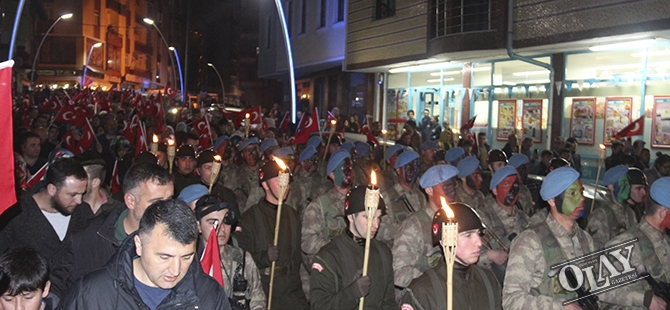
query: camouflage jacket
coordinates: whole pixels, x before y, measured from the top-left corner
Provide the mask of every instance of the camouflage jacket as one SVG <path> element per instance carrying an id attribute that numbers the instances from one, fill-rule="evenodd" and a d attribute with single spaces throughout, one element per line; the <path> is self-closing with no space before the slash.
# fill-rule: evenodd
<path id="1" fill-rule="evenodd" d="M 294 175 L 294 179 L 291 185 L 291 191 L 289 194 L 289 199 L 292 203 L 291 205 L 297 208 L 298 213 L 302 214 L 307 206 L 319 196 L 327 192 L 333 186 L 330 180 L 325 178 L 317 172 L 315 172 L 309 175 L 299 167 Z M 290 199 L 292 195 L 297 195 L 296 200 L 292 200 Z"/>
<path id="2" fill-rule="evenodd" d="M 517 204 L 518 204 L 517 208 L 521 209 L 528 217 L 532 216 L 534 214 L 535 210 L 532 194 L 526 185 L 520 184 L 520 189 L 519 198 Z"/>
<path id="3" fill-rule="evenodd" d="M 391 188 L 385 189 L 381 189 L 381 194 L 384 200 L 386 207 L 386 215 L 384 216 L 378 232 L 377 231 L 376 239 L 386 242 L 389 247 L 393 247 L 393 239 L 400 225 L 413 213 L 426 208 L 426 200 L 424 194 L 419 190 L 415 188 L 407 190 L 397 183 Z"/>
<path id="4" fill-rule="evenodd" d="M 310 257 L 314 255 L 326 244 L 333 238 L 341 234 L 346 227 L 343 217 L 344 213 L 344 204 L 346 196 L 333 187 L 324 194 L 318 197 L 306 207 L 302 217 L 302 228 L 301 245 L 302 251 Z"/>
<path id="5" fill-rule="evenodd" d="M 586 230 L 593 238 L 595 247 L 599 249 L 603 248 L 606 243 L 613 238 L 631 228 L 636 224 L 635 212 L 630 207 L 623 205 L 611 200 L 606 203 L 598 201 L 597 206 L 589 217 Z"/>
<path id="6" fill-rule="evenodd" d="M 249 167 L 246 163 L 237 168 L 234 177 L 233 185 L 233 189 L 237 197 L 237 202 L 241 209 L 246 208 L 248 198 L 251 194 L 252 188 L 259 187 L 259 172 L 258 167 Z M 252 203 L 252 205 L 258 202 L 258 199 Z"/>
<path id="7" fill-rule="evenodd" d="M 631 228 L 627 231 L 615 237 L 606 244 L 606 246 L 616 245 L 634 238 L 638 238 L 638 242 L 635 243 L 630 258 L 630 265 L 633 269 L 642 264 L 644 264 L 649 274 L 657 281 L 670 283 L 670 237 L 650 225 L 644 217 L 638 225 Z M 653 292 L 646 281 L 637 281 L 637 282 L 600 294 L 599 297 L 602 301 L 623 306 L 628 306 L 624 309 L 647 309 Z M 621 270 L 622 266 L 618 261 L 613 260 L 615 267 Z"/>
<path id="8" fill-rule="evenodd" d="M 519 235 L 528 225 L 529 219 L 525 213 L 518 209 L 514 208 L 512 214 L 508 213 L 499 206 L 495 200 L 494 196 L 490 195 L 485 198 L 484 208 L 478 210 L 481 218 L 486 227 L 498 236 L 505 246 L 509 247 L 510 242 L 509 238 L 513 234 Z M 483 245 L 478 266 L 489 267 L 491 263 L 486 254 L 487 250 Z M 488 244 L 493 249 L 502 249 L 495 240 L 490 240 Z"/>
<path id="9" fill-rule="evenodd" d="M 485 197 L 482 192 L 478 190 L 474 190 L 473 194 L 468 194 L 463 187 L 462 182 L 458 181 L 456 189 L 456 194 L 460 202 L 464 203 L 475 209 L 475 210 L 479 210 L 484 207 L 485 201 Z"/>
<path id="10" fill-rule="evenodd" d="M 550 309 L 563 310 L 563 299 L 554 297 L 554 293 L 543 288 L 542 284 L 547 282 L 549 268 L 552 263 L 546 261 L 543 242 L 535 229 L 541 225 L 546 225 L 560 247 L 551 249 L 559 252 L 568 260 L 594 251 L 593 242 L 590 236 L 575 223 L 571 232 L 567 231 L 553 216 L 548 216 L 544 222 L 525 230 L 518 235 L 511 244 L 504 283 L 502 299 L 504 309 Z M 551 279 L 558 281 L 558 276 Z"/>
<path id="11" fill-rule="evenodd" d="M 247 282 L 247 288 L 245 292 L 245 298 L 249 300 L 249 310 L 264 310 L 267 306 L 266 296 L 263 290 L 260 278 L 259 270 L 253 260 L 253 258 L 249 252 L 245 252 L 241 249 L 227 243 L 220 252 L 221 265 L 223 269 L 224 290 L 229 298 L 233 298 L 233 286 L 234 280 L 237 275 L 241 275 L 244 268 L 244 278 Z M 243 253 L 245 257 L 243 261 L 242 257 Z M 244 267 L 241 266 L 244 262 Z"/>

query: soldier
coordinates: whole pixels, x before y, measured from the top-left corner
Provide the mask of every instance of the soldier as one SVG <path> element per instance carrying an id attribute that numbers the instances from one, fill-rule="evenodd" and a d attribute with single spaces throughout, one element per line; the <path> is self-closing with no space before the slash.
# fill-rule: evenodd
<path id="1" fill-rule="evenodd" d="M 333 188 L 318 197 L 306 207 L 302 217 L 302 241 L 301 243 L 302 251 L 310 258 L 317 253 L 319 249 L 329 242 L 332 238 L 341 234 L 347 226 L 342 217 L 343 211 L 339 206 L 343 205 L 345 200 L 346 195 L 353 184 L 354 176 L 353 165 L 348 152 L 344 150 L 338 150 L 333 154 L 328 162 L 326 173 L 333 181 Z"/>
<path id="2" fill-rule="evenodd" d="M 194 184 L 188 186 L 182 190 L 180 194 L 177 198 L 178 199 L 185 202 L 191 210 L 195 210 L 196 202 L 202 197 L 209 194 L 208 188 L 202 184 Z"/>
<path id="3" fill-rule="evenodd" d="M 530 219 L 529 226 L 532 226 L 545 221 L 547 216 L 549 213 L 549 206 L 546 202 L 541 200 L 538 207 L 537 211 L 532 215 Z M 547 172 L 548 173 L 558 168 L 563 167 L 571 167 L 568 161 L 562 158 L 552 158 L 550 161 Z"/>
<path id="4" fill-rule="evenodd" d="M 299 244 L 301 227 L 299 216 L 293 208 L 287 205 L 283 205 L 280 220 L 278 245 L 274 247 L 273 242 L 276 219 L 277 221 L 278 185 L 279 165 L 273 160 L 264 163 L 259 170 L 259 182 L 266 194 L 265 199 L 260 201 L 241 216 L 236 234 L 240 247 L 246 251 L 250 252 L 260 272 L 264 293 L 268 294 L 272 262 L 275 262 L 272 304 L 278 309 L 308 309 L 309 307 L 301 286 L 299 271 L 302 260 Z M 288 195 L 288 190 L 283 197 L 284 201 Z"/>
<path id="5" fill-rule="evenodd" d="M 368 274 L 362 277 L 360 271 L 363 266 L 368 220 L 365 204 L 366 186 L 356 186 L 348 193 L 344 204 L 340 206 L 343 212 L 348 227 L 343 234 L 335 237 L 318 252 L 311 266 L 311 284 L 310 299 L 312 309 L 358 309 L 359 299 L 365 296 L 364 309 L 397 309 L 393 289 L 392 255 L 389 249 L 384 243 L 375 239 L 370 239 L 370 245 Z M 378 230 L 385 207 L 383 199 L 379 199 L 379 203 L 373 219 L 370 233 L 373 238 Z"/>
<path id="6" fill-rule="evenodd" d="M 295 171 L 295 157 L 292 148 L 288 147 L 276 148 L 272 153 L 271 156 L 281 159 L 288 166 L 290 171 Z M 300 214 L 298 204 L 300 203 L 302 195 L 301 188 L 295 186 L 295 180 L 292 181 L 293 185 L 291 190 L 286 201 L 287 204 L 291 206 Z M 258 199 L 255 200 L 258 201 Z"/>
<path id="7" fill-rule="evenodd" d="M 221 168 L 217 182 L 229 189 L 233 190 L 235 186 L 234 182 L 235 178 L 235 173 L 237 166 L 233 162 L 233 156 L 234 152 L 233 147 L 230 142 L 230 138 L 226 135 L 223 135 L 218 138 L 215 143 L 213 149 L 217 155 L 221 156 Z"/>
<path id="8" fill-rule="evenodd" d="M 316 199 L 320 195 L 325 193 L 333 185 L 317 172 L 320 159 L 314 146 L 310 145 L 305 148 L 300 154 L 299 161 L 301 165 L 297 167 L 292 184 L 292 189 L 299 189 L 295 191 L 300 193 L 300 198 L 294 207 L 297 208 L 298 213 L 302 215 L 303 212 L 307 205 Z M 293 190 L 289 195 L 292 195 Z"/>
<path id="9" fill-rule="evenodd" d="M 405 147 L 399 144 L 395 144 L 388 147 L 384 155 L 385 167 L 381 172 L 381 176 L 378 181 L 379 181 L 379 187 L 383 189 L 384 188 L 392 187 L 398 182 L 398 178 L 394 168 L 395 162 L 397 158 L 401 153 L 405 151 Z"/>
<path id="10" fill-rule="evenodd" d="M 454 309 L 502 309 L 501 294 L 501 287 L 493 274 L 488 270 L 475 265 L 480 255 L 479 249 L 482 244 L 479 234 L 483 233 L 484 227 L 477 213 L 470 207 L 461 203 L 453 203 L 449 205 L 452 210 L 458 223 L 458 237 L 455 263 L 453 271 L 453 303 Z M 441 260 L 438 265 L 428 270 L 422 275 L 416 279 L 403 291 L 401 299 L 401 310 L 446 309 L 446 266 L 445 261 Z M 442 223 L 447 223 L 448 219 L 444 210 L 440 210 L 435 213 L 432 221 L 433 225 L 431 230 L 433 244 L 442 248 Z"/>
<path id="11" fill-rule="evenodd" d="M 670 189 L 670 177 L 662 177 L 652 184 L 650 191 L 650 198 L 646 206 L 646 214 L 638 224 L 608 242 L 606 246 L 616 245 L 634 238 L 639 239 L 632 249 L 632 253 L 628 254 L 630 258 L 629 264 L 633 269 L 643 264 L 650 276 L 657 282 L 670 283 L 670 238 L 665 233 L 670 227 L 670 197 L 668 193 Z M 602 301 L 637 309 L 641 307 L 651 309 L 666 309 L 668 301 L 655 294 L 646 281 L 639 281 L 604 293 L 599 296 Z M 616 268 L 623 269 L 619 263 L 615 262 Z"/>
<path id="12" fill-rule="evenodd" d="M 533 215 L 535 210 L 534 205 L 532 194 L 530 190 L 523 184 L 526 182 L 528 175 L 528 171 L 530 163 L 528 157 L 523 154 L 516 153 L 509 158 L 508 165 L 515 168 L 519 176 L 519 198 L 515 206 L 522 211 L 529 217 Z"/>
<path id="13" fill-rule="evenodd" d="M 435 266 L 442 258 L 439 251 L 434 248 L 430 234 L 433 216 L 435 212 L 441 208 L 440 197 L 445 197 L 448 202 L 458 201 L 455 192 L 455 184 L 458 171 L 457 167 L 446 165 L 436 165 L 427 170 L 420 180 L 420 184 L 428 196 L 428 202 L 427 207 L 414 213 L 400 226 L 394 239 L 393 250 L 393 267 L 397 297 L 399 297 L 400 291 L 409 285 L 412 279 L 417 278 L 427 270 Z"/>
<path id="14" fill-rule="evenodd" d="M 257 182 L 259 174 L 258 169 L 260 162 L 260 157 L 258 147 L 259 142 L 257 137 L 252 137 L 241 142 L 238 148 L 244 161 L 237 169 L 235 175 L 235 183 L 236 185 L 234 191 L 237 197 L 237 203 L 240 208 L 240 212 L 244 213 L 246 210 L 246 202 L 252 191 L 255 187 L 259 187 Z"/>
<path id="15" fill-rule="evenodd" d="M 568 299 L 577 298 L 576 293 L 570 292 L 561 288 L 558 277 L 549 278 L 549 267 L 559 263 L 594 251 L 592 238 L 576 224 L 576 220 L 584 214 L 584 198 L 582 194 L 583 188 L 577 171 L 570 167 L 561 167 L 553 171 L 546 176 L 540 191 L 543 200 L 547 201 L 550 207 L 550 212 L 545 221 L 529 228 L 520 233 L 511 244 L 509 258 L 503 291 L 503 308 L 508 309 L 581 309 L 574 303 L 563 306 L 562 302 Z"/>
<path id="16" fill-rule="evenodd" d="M 230 301 L 232 309 L 239 309 L 262 310 L 267 308 L 266 296 L 263 290 L 258 269 L 250 253 L 243 250 L 237 246 L 237 240 L 232 236 L 232 244 L 229 243 L 232 228 L 236 225 L 238 214 L 237 207 L 233 201 L 222 200 L 213 195 L 207 195 L 200 198 L 195 206 L 195 215 L 198 222 L 198 230 L 200 234 L 200 240 L 198 248 L 198 257 L 202 257 L 212 229 L 216 229 L 216 235 L 219 247 L 224 287 L 223 287 Z"/>
<path id="17" fill-rule="evenodd" d="M 261 142 L 260 146 L 260 150 L 263 156 L 262 155 L 262 160 L 271 160 L 271 156 L 273 152 L 277 149 L 279 149 L 279 146 L 275 138 L 266 138 Z"/>
<path id="18" fill-rule="evenodd" d="M 487 159 L 488 164 L 488 168 L 492 175 L 494 173 L 501 168 L 507 165 L 508 161 L 507 155 L 501 150 L 499 149 L 496 149 L 489 151 Z"/>
<path id="19" fill-rule="evenodd" d="M 446 153 L 444 157 L 445 162 L 453 166 L 457 166 L 460 161 L 463 157 L 465 153 L 464 149 L 461 147 L 453 147 L 455 148 L 450 148 Z"/>
<path id="20" fill-rule="evenodd" d="M 421 144 L 421 158 L 420 173 L 422 174 L 426 172 L 429 168 L 435 165 L 435 156 L 436 152 L 439 147 L 436 141 L 431 140 L 427 140 Z"/>
<path id="21" fill-rule="evenodd" d="M 505 265 L 508 255 L 502 246 L 509 247 L 511 240 L 523 230 L 528 225 L 529 219 L 525 213 L 515 207 L 520 195 L 520 181 L 516 169 L 510 166 L 505 166 L 496 171 L 493 175 L 490 185 L 491 195 L 486 198 L 484 206 L 479 211 L 483 222 L 489 231 L 497 236 L 500 241 L 494 240 L 490 240 L 482 250 L 482 256 L 479 262 L 479 266 L 490 268 L 502 284 L 504 279 Z"/>
<path id="22" fill-rule="evenodd" d="M 629 168 L 625 165 L 618 165 L 606 171 L 603 181 L 603 185 L 607 186 L 611 194 L 608 198 L 606 202 L 597 202 L 597 207 L 589 217 L 586 230 L 592 236 L 596 249 L 601 249 L 608 241 L 632 227 L 637 223 L 635 213 L 630 202 L 643 204 L 646 197 L 646 178 L 642 172 L 636 168 Z"/>
<path id="23" fill-rule="evenodd" d="M 468 205 L 477 210 L 485 206 L 485 197 L 480 190 L 482 186 L 483 179 L 481 173 L 481 169 L 479 166 L 479 160 L 474 156 L 469 156 L 459 161 L 457 167 L 459 172 L 458 175 L 460 181 L 457 185 L 456 190 L 456 194 L 460 201 Z"/>
<path id="24" fill-rule="evenodd" d="M 200 183 L 208 188 L 209 188 L 213 165 L 215 153 L 211 150 L 205 150 L 198 155 L 197 160 L 197 170 L 200 176 Z M 224 186 L 221 182 L 216 181 L 213 185 L 210 193 L 214 195 L 219 197 L 225 201 L 231 202 L 237 204 L 235 193 L 231 190 Z"/>
<path id="25" fill-rule="evenodd" d="M 194 173 L 196 166 L 196 156 L 194 148 L 189 145 L 183 145 L 177 150 L 174 162 L 175 166 L 172 174 L 174 175 L 174 195 L 178 196 L 181 191 L 187 186 L 200 183 L 200 177 Z"/>
<path id="26" fill-rule="evenodd" d="M 379 230 L 377 239 L 385 242 L 392 248 L 393 240 L 398 228 L 412 213 L 425 209 L 426 201 L 424 194 L 418 189 L 414 185 L 418 178 L 420 166 L 418 153 L 413 151 L 407 151 L 397 156 L 394 167 L 399 180 L 391 187 L 381 189 L 382 196 L 387 206 L 387 215 L 385 218 L 384 224 Z"/>

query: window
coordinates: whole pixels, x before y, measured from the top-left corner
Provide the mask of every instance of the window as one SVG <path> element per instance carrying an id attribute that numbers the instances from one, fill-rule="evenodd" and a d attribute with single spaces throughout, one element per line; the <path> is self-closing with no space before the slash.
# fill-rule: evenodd
<path id="1" fill-rule="evenodd" d="M 306 30 L 306 26 L 307 12 L 306 14 L 307 8 L 307 0 L 302 0 L 301 11 L 301 19 L 300 34 L 304 34 Z"/>
<path id="2" fill-rule="evenodd" d="M 345 0 L 336 0 L 338 1 L 337 18 L 337 22 L 339 22 L 344 21 L 345 13 Z"/>
<path id="3" fill-rule="evenodd" d="M 392 16 L 396 15 L 395 14 L 395 0 L 376 0 L 376 11 L 375 15 L 376 19 L 380 19 Z M 440 0 L 435 0 L 438 1 Z"/>
<path id="4" fill-rule="evenodd" d="M 291 37 L 292 33 L 292 28 L 294 18 L 293 17 L 293 1 L 288 1 L 287 4 L 287 29 L 289 37 Z"/>
<path id="5" fill-rule="evenodd" d="M 468 32 L 492 30 L 491 15 L 491 0 L 434 0 L 432 6 L 431 12 L 434 12 L 432 29 L 431 29 L 433 37 L 437 37 L 447 35 Z"/>
<path id="6" fill-rule="evenodd" d="M 319 28 L 325 27 L 326 25 L 326 18 L 327 4 L 327 0 L 320 0 L 320 9 L 319 24 Z"/>
<path id="7" fill-rule="evenodd" d="M 266 34 L 266 48 L 269 49 L 271 48 L 272 38 L 272 17 L 270 16 L 267 17 Z"/>

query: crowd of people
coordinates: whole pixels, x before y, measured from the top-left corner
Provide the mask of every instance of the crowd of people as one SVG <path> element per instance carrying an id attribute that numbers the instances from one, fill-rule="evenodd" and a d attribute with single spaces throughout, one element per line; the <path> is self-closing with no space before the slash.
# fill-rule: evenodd
<path id="1" fill-rule="evenodd" d="M 490 149 L 485 133 L 462 132 L 460 140 L 449 131 L 436 130 L 438 119 L 426 112 L 418 126 L 412 114 L 395 144 L 379 145 L 377 127 L 369 129 L 368 141 L 350 141 L 342 132 L 363 130 L 354 116 L 329 136 L 328 130 L 312 132 L 306 141 L 295 142 L 301 126 L 285 126 L 274 110 L 275 121 L 260 120 L 251 127 L 249 118 L 219 110 L 189 110 L 164 118 L 163 96 L 150 98 L 122 93 L 77 95 L 66 91 L 40 99 L 40 108 L 21 101 L 16 105 L 16 183 L 19 202 L 0 217 L 0 262 L 4 276 L 0 281 L 0 309 L 270 309 L 356 309 L 361 301 L 366 309 L 446 309 L 447 293 L 452 294 L 454 309 L 580 309 L 583 301 L 563 304 L 579 295 L 550 273 L 549 267 L 636 237 L 639 244 L 628 253 L 631 266 L 645 265 L 651 277 L 662 283 L 670 282 L 670 195 L 670 157 L 661 153 L 651 168 L 644 143 L 614 142 L 602 183 L 608 192 L 591 207 L 585 200 L 576 140 L 554 138 L 551 150 L 532 151 L 532 140 L 523 139 L 520 148 L 513 133 L 502 149 Z M 666 309 L 667 301 L 642 280 L 598 295 L 600 306 Z M 446 288 L 447 269 L 442 236 L 443 223 L 450 223 L 449 210 L 459 222 L 452 292 Z M 210 268 L 205 262 L 210 244 L 218 244 L 218 261 Z M 63 116 L 63 108 L 79 114 L 83 121 Z M 378 203 L 374 215 L 365 209 L 376 199 Z M 542 183 L 527 178 L 531 173 L 545 177 Z M 55 99 L 56 106 L 48 110 L 42 107 Z M 362 273 L 365 257 L 369 259 L 367 274 Z"/>

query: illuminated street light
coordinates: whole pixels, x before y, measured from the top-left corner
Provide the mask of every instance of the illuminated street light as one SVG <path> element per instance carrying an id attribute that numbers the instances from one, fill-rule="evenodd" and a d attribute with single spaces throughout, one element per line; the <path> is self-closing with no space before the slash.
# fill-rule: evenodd
<path id="1" fill-rule="evenodd" d="M 88 54 L 86 62 L 84 67 L 83 72 L 81 83 L 81 88 L 83 89 L 84 87 L 86 74 L 88 66 L 92 52 L 94 48 L 97 48 L 102 46 L 102 43 L 100 42 L 96 42 L 98 43 L 93 44 L 90 49 Z"/>
<path id="2" fill-rule="evenodd" d="M 221 98 L 221 102 L 224 103 L 224 107 L 225 105 L 224 100 L 225 96 L 225 92 L 224 85 L 222 78 L 219 72 L 215 66 L 211 63 L 206 64 L 210 67 L 214 68 L 213 69 L 216 73 L 219 79 L 221 86 L 222 95 Z"/>
<path id="3" fill-rule="evenodd" d="M 167 48 L 170 49 L 170 45 L 167 42 L 160 29 L 158 28 L 153 19 L 148 18 L 144 17 L 146 18 L 143 18 L 143 22 L 149 25 L 152 25 L 157 31 L 162 40 Z M 173 76 L 173 82 L 176 86 L 177 82 L 176 72 Z M 174 58 L 173 60 L 171 53 L 169 56 L 171 63 L 172 61 L 173 69 L 174 67 Z M 183 100 L 183 95 L 182 97 L 182 102 Z"/>
<path id="4" fill-rule="evenodd" d="M 41 41 L 36 50 L 33 63 L 32 65 L 31 74 L 31 85 L 32 87 L 32 82 L 34 82 L 35 74 L 35 68 L 37 60 L 38 59 L 41 48 L 46 38 L 51 31 L 59 21 L 65 19 L 69 19 L 73 17 L 73 13 L 62 14 L 57 20 L 55 20 L 45 33 Z"/>

